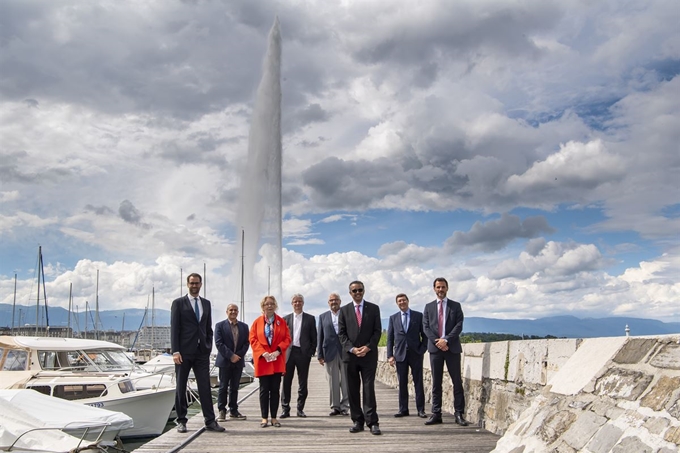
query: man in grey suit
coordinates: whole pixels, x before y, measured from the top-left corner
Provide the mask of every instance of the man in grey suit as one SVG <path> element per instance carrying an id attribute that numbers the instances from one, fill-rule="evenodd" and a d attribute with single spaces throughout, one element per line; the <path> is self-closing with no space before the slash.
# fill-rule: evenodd
<path id="1" fill-rule="evenodd" d="M 311 358 L 314 354 L 317 343 L 316 321 L 314 316 L 303 312 L 304 298 L 301 294 L 294 294 L 291 301 L 294 312 L 284 317 L 289 328 L 291 339 L 290 346 L 286 352 L 286 370 L 283 380 L 283 390 L 281 396 L 282 413 L 280 418 L 286 418 L 290 416 L 290 403 L 293 376 L 297 368 L 299 386 L 297 402 L 297 417 L 305 417 L 304 408 L 308 393 L 307 384 Z"/>
<path id="2" fill-rule="evenodd" d="M 448 284 L 445 278 L 435 278 L 433 285 L 437 299 L 426 305 L 423 314 L 423 327 L 425 334 L 428 338 L 428 350 L 430 357 L 432 380 L 432 415 L 424 424 L 429 425 L 442 423 L 441 409 L 443 372 L 445 363 L 452 381 L 454 393 L 454 421 L 461 426 L 467 426 L 468 422 L 464 419 L 465 407 L 465 400 L 461 374 L 461 362 L 462 346 L 459 338 L 463 328 L 464 315 L 460 303 L 447 298 Z"/>
<path id="3" fill-rule="evenodd" d="M 353 302 L 341 308 L 338 320 L 338 334 L 342 345 L 343 359 L 347 364 L 348 392 L 351 416 L 354 426 L 348 430 L 352 433 L 364 432 L 364 422 L 368 427 L 373 435 L 380 435 L 379 420 L 375 391 L 375 378 L 378 360 L 378 345 L 382 332 L 379 306 L 364 300 L 364 284 L 360 281 L 354 281 L 349 284 L 349 289 Z"/>
<path id="4" fill-rule="evenodd" d="M 410 309 L 408 296 L 404 293 L 396 295 L 396 303 L 399 308 L 398 312 L 389 317 L 387 341 L 387 356 L 389 364 L 396 367 L 399 387 L 399 411 L 393 416 L 400 417 L 409 416 L 408 403 L 408 372 L 410 367 L 415 390 L 415 399 L 418 416 L 422 418 L 427 418 L 424 409 L 425 403 L 423 381 L 423 357 L 427 347 L 427 339 L 423 330 L 422 313 Z"/>
<path id="5" fill-rule="evenodd" d="M 331 293 L 328 298 L 329 311 L 322 313 L 319 317 L 317 333 L 317 357 L 320 364 L 326 368 L 330 394 L 330 405 L 331 409 L 330 416 L 349 415 L 349 409 L 347 383 L 347 374 L 346 363 L 342 360 L 341 345 L 338 335 L 338 321 L 341 299 L 337 293 Z"/>

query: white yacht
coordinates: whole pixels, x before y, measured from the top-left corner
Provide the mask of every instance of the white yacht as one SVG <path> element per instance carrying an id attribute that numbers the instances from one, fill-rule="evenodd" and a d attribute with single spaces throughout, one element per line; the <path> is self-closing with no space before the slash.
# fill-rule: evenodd
<path id="1" fill-rule="evenodd" d="M 142 437 L 160 435 L 165 426 L 174 403 L 175 387 L 169 383 L 171 377 L 166 375 L 154 375 L 140 370 L 127 356 L 122 346 L 104 341 L 43 337 L 22 337 L 0 336 L 0 388 L 31 388 L 44 394 L 126 414 L 133 419 L 134 427 L 121 431 L 121 437 Z"/>

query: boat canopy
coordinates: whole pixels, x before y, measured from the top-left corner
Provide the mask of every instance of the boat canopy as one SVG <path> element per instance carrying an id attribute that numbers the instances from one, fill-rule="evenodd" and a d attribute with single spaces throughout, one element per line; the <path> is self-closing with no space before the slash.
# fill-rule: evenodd
<path id="1" fill-rule="evenodd" d="M 11 347 L 35 350 L 37 349 L 44 350 L 63 351 L 76 350 L 107 349 L 126 350 L 126 348 L 115 343 L 99 340 L 71 338 L 41 337 L 13 336 L 0 336 L 0 347 Z"/>

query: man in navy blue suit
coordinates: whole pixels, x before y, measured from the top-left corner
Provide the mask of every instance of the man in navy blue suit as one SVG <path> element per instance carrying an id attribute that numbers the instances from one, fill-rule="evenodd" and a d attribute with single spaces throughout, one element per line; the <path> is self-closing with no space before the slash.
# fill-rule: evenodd
<path id="1" fill-rule="evenodd" d="M 226 421 L 226 408 L 228 399 L 229 415 L 231 419 L 243 420 L 247 418 L 238 411 L 238 393 L 242 372 L 245 366 L 244 357 L 249 347 L 249 329 L 246 323 L 238 321 L 239 309 L 236 304 L 229 304 L 226 311 L 227 319 L 216 324 L 214 333 L 216 345 L 218 352 L 215 364 L 219 370 L 218 408 L 219 412 L 218 421 Z"/>
<path id="2" fill-rule="evenodd" d="M 225 428 L 216 423 L 210 386 L 210 356 L 213 340 L 213 335 L 210 300 L 200 297 L 200 290 L 202 286 L 202 277 L 196 273 L 192 273 L 187 278 L 188 294 L 173 301 L 171 307 L 171 348 L 175 365 L 176 381 L 176 396 L 175 407 L 177 415 L 177 431 L 181 433 L 187 433 L 187 401 L 186 392 L 188 377 L 193 370 L 205 423 L 205 428 L 209 431 L 224 432 Z"/>
<path id="3" fill-rule="evenodd" d="M 465 407 L 465 400 L 461 372 L 461 364 L 462 346 L 459 338 L 463 328 L 464 315 L 460 303 L 447 298 L 448 286 L 446 279 L 439 277 L 434 280 L 433 286 L 437 299 L 426 305 L 423 314 L 423 328 L 428 340 L 427 348 L 430 355 L 430 359 L 432 378 L 432 415 L 424 424 L 429 425 L 442 423 L 441 407 L 442 403 L 442 388 L 444 368 L 445 364 L 452 381 L 454 393 L 454 421 L 461 426 L 467 426 L 468 422 L 464 419 Z"/>
<path id="4" fill-rule="evenodd" d="M 418 417 L 427 418 L 424 410 L 425 402 L 423 383 L 423 357 L 427 347 L 427 338 L 423 332 L 422 313 L 410 309 L 408 296 L 404 293 L 396 295 L 396 303 L 399 308 L 398 312 L 390 316 L 388 325 L 387 344 L 387 356 L 389 364 L 396 367 L 399 387 L 399 411 L 393 416 L 400 417 L 409 416 L 408 403 L 408 372 L 410 367 L 414 385 L 416 406 Z"/>

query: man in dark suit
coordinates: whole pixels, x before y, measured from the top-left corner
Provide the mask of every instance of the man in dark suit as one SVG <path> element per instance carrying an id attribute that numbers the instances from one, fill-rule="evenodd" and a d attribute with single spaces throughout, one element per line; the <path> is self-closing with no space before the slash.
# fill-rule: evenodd
<path id="1" fill-rule="evenodd" d="M 227 319 L 216 324 L 215 329 L 215 343 L 218 351 L 215 364 L 219 370 L 219 377 L 218 406 L 219 414 L 218 421 L 226 421 L 226 415 L 227 399 L 231 419 L 245 420 L 245 416 L 238 411 L 238 393 L 242 372 L 245 366 L 244 357 L 249 347 L 249 329 L 246 323 L 238 321 L 239 309 L 236 304 L 229 304 L 226 311 Z"/>
<path id="2" fill-rule="evenodd" d="M 199 274 L 193 273 L 187 277 L 188 294 L 173 301 L 171 307 L 171 346 L 176 375 L 176 396 L 175 407 L 177 414 L 177 431 L 183 433 L 187 432 L 186 424 L 187 420 L 187 405 L 186 390 L 189 373 L 193 370 L 197 386 L 206 429 L 210 431 L 226 431 L 216 422 L 210 386 L 210 356 L 213 340 L 213 334 L 210 301 L 199 296 L 202 283 L 202 278 Z"/>
<path id="3" fill-rule="evenodd" d="M 442 423 L 441 409 L 442 399 L 442 386 L 444 367 L 445 363 L 452 381 L 454 392 L 454 418 L 456 423 L 462 426 L 467 426 L 468 422 L 464 419 L 465 407 L 465 401 L 461 373 L 461 361 L 462 347 L 459 338 L 463 328 L 464 315 L 460 303 L 447 299 L 448 283 L 445 278 L 435 278 L 433 286 L 437 299 L 426 305 L 423 314 L 423 326 L 425 334 L 428 338 L 428 350 L 430 357 L 432 380 L 432 415 L 424 424 L 429 425 Z"/>
<path id="4" fill-rule="evenodd" d="M 419 417 L 423 418 L 427 417 L 424 410 L 425 402 L 422 376 L 423 372 L 423 357 L 427 347 L 427 337 L 424 335 L 422 313 L 409 309 L 409 300 L 406 294 L 398 294 L 395 301 L 400 310 L 389 318 L 387 341 L 387 356 L 389 364 L 396 367 L 399 387 L 399 411 L 393 416 L 400 417 L 409 416 L 408 403 L 408 372 L 410 367 L 415 390 L 416 409 Z"/>
<path id="5" fill-rule="evenodd" d="M 344 415 L 349 415 L 349 409 L 347 379 L 347 366 L 342 357 L 342 347 L 338 334 L 338 322 L 341 299 L 337 293 L 331 293 L 328 298 L 329 311 L 322 313 L 319 317 L 318 326 L 317 357 L 320 364 L 325 367 L 329 384 L 331 416 Z"/>
<path id="6" fill-rule="evenodd" d="M 282 413 L 280 418 L 286 418 L 290 416 L 290 405 L 292 381 L 295 370 L 297 369 L 299 385 L 297 403 L 297 417 L 305 417 L 304 408 L 308 393 L 307 385 L 311 358 L 314 354 L 317 342 L 316 320 L 314 316 L 303 312 L 304 298 L 301 294 L 295 294 L 290 301 L 294 312 L 284 317 L 288 325 L 291 337 L 291 347 L 287 350 L 286 361 L 286 372 L 283 379 L 283 389 L 281 397 Z"/>
<path id="7" fill-rule="evenodd" d="M 364 284 L 359 281 L 353 281 L 349 286 L 349 292 L 354 302 L 341 308 L 338 320 L 338 334 L 343 348 L 343 359 L 347 364 L 348 389 L 351 417 L 354 425 L 350 430 L 351 434 L 364 431 L 364 423 L 369 427 L 372 434 L 377 435 L 381 434 L 375 394 L 375 377 L 378 359 L 378 344 L 382 331 L 379 306 L 363 300 L 364 292 Z M 361 398 L 363 388 L 363 410 Z"/>

